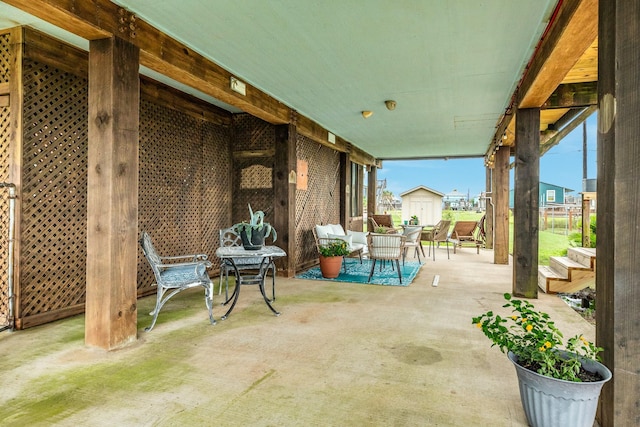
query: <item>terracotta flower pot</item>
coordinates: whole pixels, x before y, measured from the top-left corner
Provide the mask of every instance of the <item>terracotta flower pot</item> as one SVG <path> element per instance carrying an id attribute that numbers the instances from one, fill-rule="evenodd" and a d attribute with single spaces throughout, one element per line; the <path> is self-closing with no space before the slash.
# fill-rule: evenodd
<path id="1" fill-rule="evenodd" d="M 320 264 L 320 268 L 323 278 L 335 278 L 339 275 L 342 264 L 343 256 L 337 256 L 325 257 L 321 255 L 319 256 Z"/>

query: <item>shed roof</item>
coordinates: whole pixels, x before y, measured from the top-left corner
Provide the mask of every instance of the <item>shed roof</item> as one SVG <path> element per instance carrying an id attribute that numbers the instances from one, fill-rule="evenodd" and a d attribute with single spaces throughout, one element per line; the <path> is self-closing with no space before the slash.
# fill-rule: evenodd
<path id="1" fill-rule="evenodd" d="M 425 190 L 434 194 L 438 196 L 443 197 L 444 195 L 445 194 L 438 191 L 425 186 L 420 185 L 420 186 L 415 187 L 400 194 L 400 197 L 403 197 L 409 194 L 419 190 Z"/>

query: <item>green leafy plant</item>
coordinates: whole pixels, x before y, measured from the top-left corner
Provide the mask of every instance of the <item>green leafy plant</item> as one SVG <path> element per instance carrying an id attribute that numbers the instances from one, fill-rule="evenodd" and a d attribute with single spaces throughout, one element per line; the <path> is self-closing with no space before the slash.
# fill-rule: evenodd
<path id="1" fill-rule="evenodd" d="M 320 255 L 325 257 L 342 256 L 349 255 L 349 251 L 347 247 L 347 242 L 343 240 L 337 239 L 323 245 L 322 244 L 319 248 Z"/>
<path id="2" fill-rule="evenodd" d="M 569 381 L 581 382 L 581 359 L 599 360 L 598 353 L 603 350 L 585 339 L 581 334 L 567 340 L 566 347 L 563 343 L 563 336 L 547 313 L 537 311 L 533 305 L 527 301 L 515 299 L 509 294 L 505 292 L 504 297 L 507 301 L 503 308 L 511 308 L 513 314 L 508 317 L 503 317 L 490 311 L 473 318 L 472 322 L 493 342 L 492 346 L 498 346 L 503 353 L 510 351 L 516 355 L 520 365 L 542 375 Z"/>
<path id="3" fill-rule="evenodd" d="M 251 241 L 252 232 L 255 230 L 261 231 L 265 228 L 264 237 L 266 238 L 273 234 L 273 241 L 275 242 L 277 238 L 277 231 L 270 224 L 264 221 L 265 213 L 262 211 L 258 211 L 254 212 L 249 203 L 248 205 L 250 216 L 249 222 L 244 221 L 236 224 L 231 227 L 235 232 L 239 234 L 243 231 L 245 232 L 248 240 Z"/>
<path id="4" fill-rule="evenodd" d="M 375 228 L 374 232 L 380 234 L 385 234 L 386 232 L 386 228 L 381 226 L 379 226 Z"/>

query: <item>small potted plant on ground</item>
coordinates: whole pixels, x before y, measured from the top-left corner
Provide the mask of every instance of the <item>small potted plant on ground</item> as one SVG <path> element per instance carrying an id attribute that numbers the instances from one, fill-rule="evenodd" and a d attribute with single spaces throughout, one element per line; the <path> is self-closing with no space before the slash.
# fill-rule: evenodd
<path id="1" fill-rule="evenodd" d="M 239 234 L 242 239 L 244 248 L 247 250 L 258 250 L 264 246 L 264 239 L 272 235 L 275 242 L 277 238 L 277 232 L 270 224 L 264 221 L 265 212 L 261 211 L 254 212 L 248 203 L 250 218 L 249 222 L 243 221 L 232 226 L 232 229 Z"/>
<path id="2" fill-rule="evenodd" d="M 515 299 L 508 293 L 503 295 L 507 302 L 503 307 L 511 309 L 512 315 L 503 317 L 490 311 L 471 319 L 492 342 L 492 346 L 498 346 L 502 352 L 506 352 L 510 361 L 514 364 L 518 377 L 522 404 L 528 421 L 531 426 L 593 426 L 600 391 L 604 383 L 611 379 L 612 375 L 608 368 L 598 361 L 598 353 L 603 350 L 579 335 L 569 339 L 563 345 L 563 336 L 547 313 L 536 311 L 533 305 L 526 301 Z"/>
<path id="3" fill-rule="evenodd" d="M 338 239 L 336 239 L 318 247 L 319 253 L 320 269 L 323 277 L 328 278 L 335 278 L 339 275 L 341 266 L 343 261 L 343 257 L 349 254 L 346 241 Z"/>

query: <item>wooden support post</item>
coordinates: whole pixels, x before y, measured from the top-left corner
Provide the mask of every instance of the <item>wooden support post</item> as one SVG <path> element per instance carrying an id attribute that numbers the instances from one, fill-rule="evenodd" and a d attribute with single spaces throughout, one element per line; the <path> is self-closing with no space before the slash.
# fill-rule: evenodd
<path id="1" fill-rule="evenodd" d="M 340 222 L 346 231 L 350 223 L 351 211 L 351 191 L 357 191 L 357 189 L 350 189 L 351 179 L 351 162 L 349 153 L 340 153 L 340 190 L 341 188 L 340 197 Z"/>
<path id="2" fill-rule="evenodd" d="M 367 216 L 370 216 L 376 214 L 376 206 L 377 202 L 376 198 L 377 180 L 377 167 L 372 165 L 373 166 L 369 166 L 368 178 L 367 199 Z M 369 232 L 373 232 L 373 230 L 369 230 L 368 226 L 369 224 L 368 219 L 365 223 Z"/>
<path id="3" fill-rule="evenodd" d="M 640 157 L 637 152 L 640 139 L 640 95 L 638 84 L 640 77 L 640 62 L 637 55 L 640 50 L 640 28 L 637 23 L 640 12 L 640 2 L 632 0 L 599 1 L 598 94 L 599 104 L 597 154 L 598 169 L 597 194 L 597 208 L 596 329 L 596 344 L 604 349 L 603 362 L 613 372 L 613 380 L 604 385 L 600 399 L 599 423 L 603 427 L 640 425 L 640 337 L 638 325 L 640 325 L 640 262 L 640 237 L 637 229 L 640 219 L 638 182 L 640 182 Z"/>
<path id="4" fill-rule="evenodd" d="M 137 257 L 139 249 L 137 239 L 138 199 L 139 96 L 139 49 L 118 37 L 90 41 L 89 64 L 88 188 L 87 237 L 87 272 L 85 344 L 109 350 L 121 347 L 137 340 Z"/>
<path id="5" fill-rule="evenodd" d="M 591 200 L 583 194 L 582 197 L 582 246 L 587 248 L 591 248 L 590 233 L 590 212 Z"/>
<path id="6" fill-rule="evenodd" d="M 500 147 L 495 154 L 494 179 L 493 187 L 494 205 L 494 264 L 509 265 L 509 159 L 510 155 L 509 151 L 509 147 Z"/>
<path id="7" fill-rule="evenodd" d="M 538 108 L 531 108 L 527 109 L 519 109 L 516 114 L 515 184 L 514 195 L 514 236 L 513 251 L 514 267 L 513 294 L 520 297 L 537 298 L 538 290 L 537 278 L 538 274 L 539 206 L 539 143 L 540 113 Z"/>
<path id="8" fill-rule="evenodd" d="M 485 244 L 487 249 L 493 249 L 494 239 L 494 232 L 493 234 L 494 226 L 494 196 L 492 192 L 493 184 L 492 180 L 493 172 L 492 167 L 486 166 L 486 190 L 489 197 L 485 201 L 486 205 L 485 216 L 485 229 L 486 239 Z"/>
<path id="9" fill-rule="evenodd" d="M 21 231 L 23 158 L 24 116 L 24 79 L 23 72 L 24 48 L 24 32 L 23 27 L 15 27 L 10 32 L 10 42 L 9 51 L 10 55 L 9 72 L 9 102 L 10 116 L 8 146 L 9 166 L 8 181 L 16 186 L 15 213 L 14 222 L 15 226 L 14 253 L 14 259 L 18 261 L 21 257 L 21 242 L 20 229 Z M 13 306 L 15 310 L 12 317 L 18 322 L 13 326 L 22 330 L 21 320 L 23 316 L 22 309 L 22 288 L 20 284 L 20 262 L 14 262 L 13 277 L 14 297 Z"/>
<path id="10" fill-rule="evenodd" d="M 296 125 L 278 125 L 275 131 L 275 139 L 274 192 L 274 216 L 273 225 L 278 233 L 278 240 L 274 243 L 286 251 L 287 257 L 279 260 L 278 264 L 286 277 L 294 277 L 295 273 L 296 247 L 296 232 L 295 202 L 297 167 L 296 143 L 297 135 Z"/>

